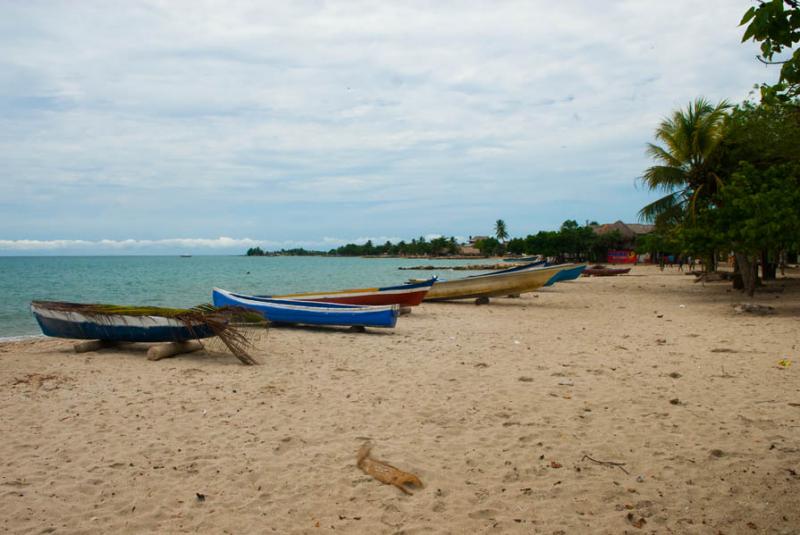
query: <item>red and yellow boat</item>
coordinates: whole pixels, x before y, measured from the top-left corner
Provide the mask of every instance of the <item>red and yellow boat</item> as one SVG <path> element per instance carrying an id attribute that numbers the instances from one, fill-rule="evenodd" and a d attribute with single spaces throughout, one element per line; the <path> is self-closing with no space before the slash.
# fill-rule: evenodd
<path id="1" fill-rule="evenodd" d="M 436 280 L 436 277 L 425 281 L 395 286 L 372 288 L 348 289 L 336 291 L 299 293 L 271 296 L 258 296 L 280 299 L 337 303 L 359 305 L 388 305 L 395 304 L 403 306 L 415 306 L 420 304 Z"/>

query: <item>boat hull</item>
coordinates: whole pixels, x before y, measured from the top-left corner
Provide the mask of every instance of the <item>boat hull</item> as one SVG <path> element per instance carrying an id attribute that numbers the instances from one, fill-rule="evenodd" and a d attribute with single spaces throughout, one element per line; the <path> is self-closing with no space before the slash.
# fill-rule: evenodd
<path id="1" fill-rule="evenodd" d="M 434 283 L 435 278 L 423 282 L 390 287 L 357 289 L 352 289 L 330 292 L 305 293 L 291 294 L 276 296 L 262 296 L 282 299 L 336 303 L 358 305 L 380 306 L 385 305 L 415 306 L 419 305 Z"/>
<path id="2" fill-rule="evenodd" d="M 380 306 L 361 306 L 327 302 L 317 302 L 248 296 L 214 288 L 212 295 L 214 306 L 234 306 L 251 310 L 259 313 L 271 322 L 280 323 L 315 325 L 375 327 L 391 328 L 396 325 L 399 309 L 398 305 Z"/>
<path id="3" fill-rule="evenodd" d="M 562 282 L 576 279 L 580 277 L 582 272 L 587 269 L 587 265 L 583 264 L 584 265 L 566 265 L 566 267 L 551 277 L 544 286 L 550 286 L 558 282 Z"/>
<path id="4" fill-rule="evenodd" d="M 553 276 L 564 268 L 559 266 L 553 267 L 530 267 L 524 270 L 510 271 L 506 270 L 499 273 L 492 273 L 447 281 L 437 281 L 425 297 L 424 301 L 434 301 L 503 296 L 531 292 L 541 287 Z"/>
<path id="5" fill-rule="evenodd" d="M 600 277 L 609 276 L 614 276 L 626 274 L 630 272 L 631 268 L 588 268 L 582 272 L 583 276 L 596 276 Z"/>
<path id="6" fill-rule="evenodd" d="M 54 310 L 32 305 L 32 311 L 43 333 L 47 336 L 74 339 L 87 339 L 122 342 L 176 342 L 210 337 L 215 335 L 208 325 L 202 323 L 192 324 L 191 328 L 179 321 L 169 318 L 154 316 L 94 315 L 88 316 L 79 312 Z"/>

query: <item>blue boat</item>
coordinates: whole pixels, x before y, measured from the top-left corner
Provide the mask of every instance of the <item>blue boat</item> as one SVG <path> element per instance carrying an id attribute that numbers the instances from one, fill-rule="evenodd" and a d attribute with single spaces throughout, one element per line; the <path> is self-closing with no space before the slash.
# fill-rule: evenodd
<path id="1" fill-rule="evenodd" d="M 561 282 L 578 279 L 583 272 L 587 267 L 586 263 L 572 267 L 566 267 L 552 276 L 544 286 L 551 286 L 557 282 Z"/>
<path id="2" fill-rule="evenodd" d="M 98 311 L 109 305 L 88 305 L 62 302 L 34 301 L 31 305 L 31 310 L 45 336 L 74 339 L 86 339 L 119 342 L 178 342 L 215 336 L 215 333 L 209 323 L 189 317 L 184 318 L 174 315 L 174 310 L 168 315 L 159 315 L 157 308 L 151 306 L 152 315 L 138 315 L 119 313 L 105 313 Z M 169 309 L 163 309 L 166 314 Z"/>
<path id="3" fill-rule="evenodd" d="M 272 322 L 294 324 L 344 326 L 378 327 L 391 328 L 396 325 L 399 309 L 398 305 L 380 306 L 351 305 L 338 303 L 306 301 L 250 296 L 234 293 L 216 287 L 212 293 L 214 306 L 231 306 L 256 311 Z"/>

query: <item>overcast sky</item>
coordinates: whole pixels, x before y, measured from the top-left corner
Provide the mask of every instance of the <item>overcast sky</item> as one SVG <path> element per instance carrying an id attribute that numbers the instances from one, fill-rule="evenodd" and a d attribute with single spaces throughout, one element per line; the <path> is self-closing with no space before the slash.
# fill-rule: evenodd
<path id="1" fill-rule="evenodd" d="M 636 222 L 637 209 L 656 197 L 636 186 L 636 179 L 649 164 L 643 149 L 661 118 L 697 96 L 741 102 L 757 82 L 774 80 L 778 74 L 755 61 L 756 45 L 742 44 L 739 23 L 751 0 L 444 2 L 176 2 L 44 2 L 19 0 L 0 3 L 0 254 L 70 253 L 241 252 L 249 246 L 324 248 L 369 238 L 380 242 L 433 234 L 464 236 L 491 233 L 495 219 L 504 218 L 512 237 L 557 228 L 565 219 Z"/>

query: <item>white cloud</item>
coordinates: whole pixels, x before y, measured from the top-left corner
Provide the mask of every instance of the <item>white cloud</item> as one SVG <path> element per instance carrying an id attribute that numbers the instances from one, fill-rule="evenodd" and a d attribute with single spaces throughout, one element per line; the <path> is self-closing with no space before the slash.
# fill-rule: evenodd
<path id="1" fill-rule="evenodd" d="M 49 251 L 63 249 L 129 250 L 161 248 L 174 249 L 221 249 L 246 248 L 270 244 L 271 243 L 247 238 L 239 239 L 224 237 L 209 239 L 200 238 L 144 240 L 135 239 L 115 240 L 106 239 L 94 241 L 84 240 L 0 240 L 0 250 L 15 251 Z"/>
<path id="2" fill-rule="evenodd" d="M 697 96 L 740 100 L 754 83 L 776 75 L 754 61 L 755 46 L 740 43 L 739 21 L 750 0 L 727 0 L 656 2 L 620 1 L 589 9 L 584 1 L 391 3 L 245 2 L 200 4 L 186 1 L 109 4 L 98 0 L 78 3 L 5 3 L 0 18 L 0 225 L 7 238 L 68 235 L 100 241 L 101 235 L 166 237 L 172 235 L 260 235 L 281 244 L 286 240 L 319 242 L 320 236 L 370 233 L 409 237 L 427 233 L 485 233 L 499 216 L 521 230 L 557 225 L 567 217 L 584 217 L 569 203 L 541 208 L 557 200 L 598 199 L 598 211 L 629 218 L 648 197 L 631 186 L 647 162 L 642 151 L 660 117 Z"/>

